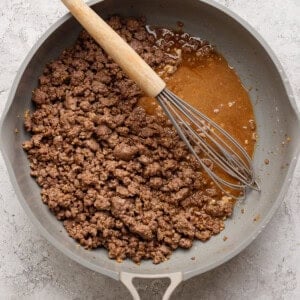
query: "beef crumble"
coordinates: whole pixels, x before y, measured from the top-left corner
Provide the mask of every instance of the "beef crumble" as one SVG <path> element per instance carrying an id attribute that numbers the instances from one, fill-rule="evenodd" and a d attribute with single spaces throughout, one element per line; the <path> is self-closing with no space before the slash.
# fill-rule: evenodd
<path id="1" fill-rule="evenodd" d="M 140 90 L 103 51 L 86 32 L 82 32 L 73 47 L 64 51 L 58 59 L 48 64 L 39 79 L 39 86 L 34 90 L 32 99 L 36 107 L 33 113 L 25 113 L 25 127 L 32 135 L 31 139 L 24 142 L 23 147 L 27 152 L 30 163 L 31 173 L 41 187 L 42 200 L 63 224 L 69 235 L 86 248 L 106 247 L 110 258 L 120 261 L 129 257 L 138 264 L 142 259 L 152 259 L 155 264 L 165 261 L 177 247 L 190 248 L 195 239 L 205 241 L 224 229 L 224 220 L 231 215 L 233 207 L 233 199 L 221 195 L 206 177 L 202 173 L 197 163 L 166 118 L 162 115 L 149 115 L 137 103 L 142 94 Z M 208 50 L 207 44 L 198 40 L 193 40 L 186 34 L 175 35 L 182 45 L 189 43 L 192 47 L 184 46 L 180 49 L 173 49 L 166 34 L 164 43 L 146 30 L 144 19 L 111 17 L 108 22 L 144 59 L 148 64 L 163 76 L 169 75 L 175 71 L 180 61 L 181 52 L 196 52 L 203 56 Z"/>

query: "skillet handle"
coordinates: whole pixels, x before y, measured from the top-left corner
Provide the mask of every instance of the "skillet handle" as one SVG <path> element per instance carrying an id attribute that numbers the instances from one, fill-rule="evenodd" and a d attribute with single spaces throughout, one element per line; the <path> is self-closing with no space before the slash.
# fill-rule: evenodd
<path id="1" fill-rule="evenodd" d="M 168 300 L 175 289 L 183 280 L 183 277 L 181 272 L 165 274 L 153 275 L 146 275 L 148 274 L 143 275 L 134 273 L 121 272 L 120 275 L 120 280 L 127 288 L 131 294 L 134 300 L 140 300 L 140 297 L 137 291 L 132 282 L 133 278 L 146 278 L 150 279 L 161 278 L 168 278 L 170 279 L 170 283 L 163 296 L 162 300 Z"/>

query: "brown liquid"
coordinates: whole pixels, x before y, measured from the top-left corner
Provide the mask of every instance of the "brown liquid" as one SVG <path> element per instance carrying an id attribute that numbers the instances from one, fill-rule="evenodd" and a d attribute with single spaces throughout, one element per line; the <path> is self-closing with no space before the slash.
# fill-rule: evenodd
<path id="1" fill-rule="evenodd" d="M 220 125 L 238 141 L 246 150 L 251 157 L 255 147 L 255 127 L 253 110 L 249 96 L 234 70 L 230 67 L 225 59 L 219 54 L 214 52 L 208 56 L 199 58 L 194 54 L 185 54 L 181 64 L 173 75 L 164 79 L 167 83 L 167 87 L 178 96 L 186 101 Z M 155 99 L 147 97 L 142 97 L 138 103 L 150 114 L 157 114 L 160 108 Z M 222 177 L 232 182 L 232 178 L 220 170 L 215 170 Z M 230 192 L 238 197 L 238 192 L 231 190 Z"/>
<path id="2" fill-rule="evenodd" d="M 200 59 L 194 56 L 184 57 L 182 63 L 178 69 L 167 81 L 167 87 L 177 95 L 205 114 L 220 125 L 226 130 L 244 146 L 248 153 L 252 156 L 254 151 L 255 141 L 254 132 L 251 128 L 250 124 L 254 119 L 253 109 L 247 92 L 241 83 L 238 77 L 232 68 L 230 68 L 227 62 L 221 55 L 214 53 L 208 57 Z M 155 114 L 158 107 L 156 100 L 148 97 L 141 97 L 139 104 L 145 108 L 148 113 Z"/>

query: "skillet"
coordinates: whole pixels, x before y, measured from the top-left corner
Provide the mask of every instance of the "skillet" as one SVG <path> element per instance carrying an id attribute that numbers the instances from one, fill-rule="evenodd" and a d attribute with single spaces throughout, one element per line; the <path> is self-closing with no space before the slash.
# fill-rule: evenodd
<path id="1" fill-rule="evenodd" d="M 237 203 L 233 216 L 228 220 L 224 231 L 206 243 L 196 242 L 190 250 L 176 250 L 169 260 L 159 265 L 154 265 L 149 260 L 138 265 L 128 260 L 120 264 L 108 258 L 106 250 L 101 249 L 90 252 L 76 246 L 76 242 L 71 239 L 40 199 L 40 189 L 30 175 L 29 165 L 26 154 L 21 147 L 22 142 L 29 137 L 23 128 L 23 115 L 25 110 L 33 108 L 31 102 L 31 91 L 37 86 L 37 79 L 45 64 L 58 56 L 63 49 L 73 44 L 81 29 L 80 25 L 68 14 L 55 23 L 41 38 L 32 49 L 20 68 L 12 87 L 1 122 L 0 130 L 1 148 L 14 189 L 21 204 L 33 223 L 52 244 L 72 259 L 93 270 L 121 281 L 127 286 L 135 299 L 139 297 L 132 283 L 132 278 L 160 278 L 169 277 L 171 282 L 163 298 L 168 299 L 175 287 L 182 281 L 212 269 L 229 260 L 251 243 L 264 228 L 281 202 L 288 188 L 296 163 L 300 148 L 299 130 L 300 126 L 299 116 L 289 83 L 282 67 L 272 51 L 258 33 L 231 11 L 209 0 L 147 0 L 143 1 L 133 0 L 107 0 L 90 2 L 94 10 L 104 17 L 114 14 L 125 16 L 146 16 L 148 23 L 166 27 L 175 27 L 178 20 L 184 23 L 184 30 L 193 35 L 206 39 L 217 46 L 217 49 L 235 69 L 245 87 L 251 89 L 249 93 L 254 109 L 259 137 L 254 159 L 254 167 L 259 177 L 262 192 L 251 191 L 244 200 Z M 18 135 L 13 132 L 15 128 L 21 129 Z M 229 236 L 228 240 L 224 244 L 223 236 Z M 265 158 L 271 161 L 267 166 L 264 162 Z M 241 207 L 245 213 L 241 214 Z"/>

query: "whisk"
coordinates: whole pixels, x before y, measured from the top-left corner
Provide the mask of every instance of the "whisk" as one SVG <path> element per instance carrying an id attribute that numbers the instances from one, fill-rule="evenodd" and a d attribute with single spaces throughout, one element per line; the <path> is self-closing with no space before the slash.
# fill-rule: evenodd
<path id="1" fill-rule="evenodd" d="M 176 129 L 179 135 L 201 166 L 215 183 L 227 194 L 236 198 L 236 193 L 230 191 L 235 190 L 244 192 L 247 187 L 252 189 L 259 190 L 259 187 L 255 180 L 254 172 L 251 158 L 242 146 L 227 132 L 220 126 L 205 115 L 178 97 L 166 88 L 166 84 L 156 73 L 113 29 L 87 5 L 81 0 L 62 0 L 72 14 L 109 55 L 146 94 L 151 97 L 155 97 Z M 205 159 L 209 159 L 213 164 L 213 168 L 208 166 Z M 225 172 L 228 176 L 219 175 Z"/>

